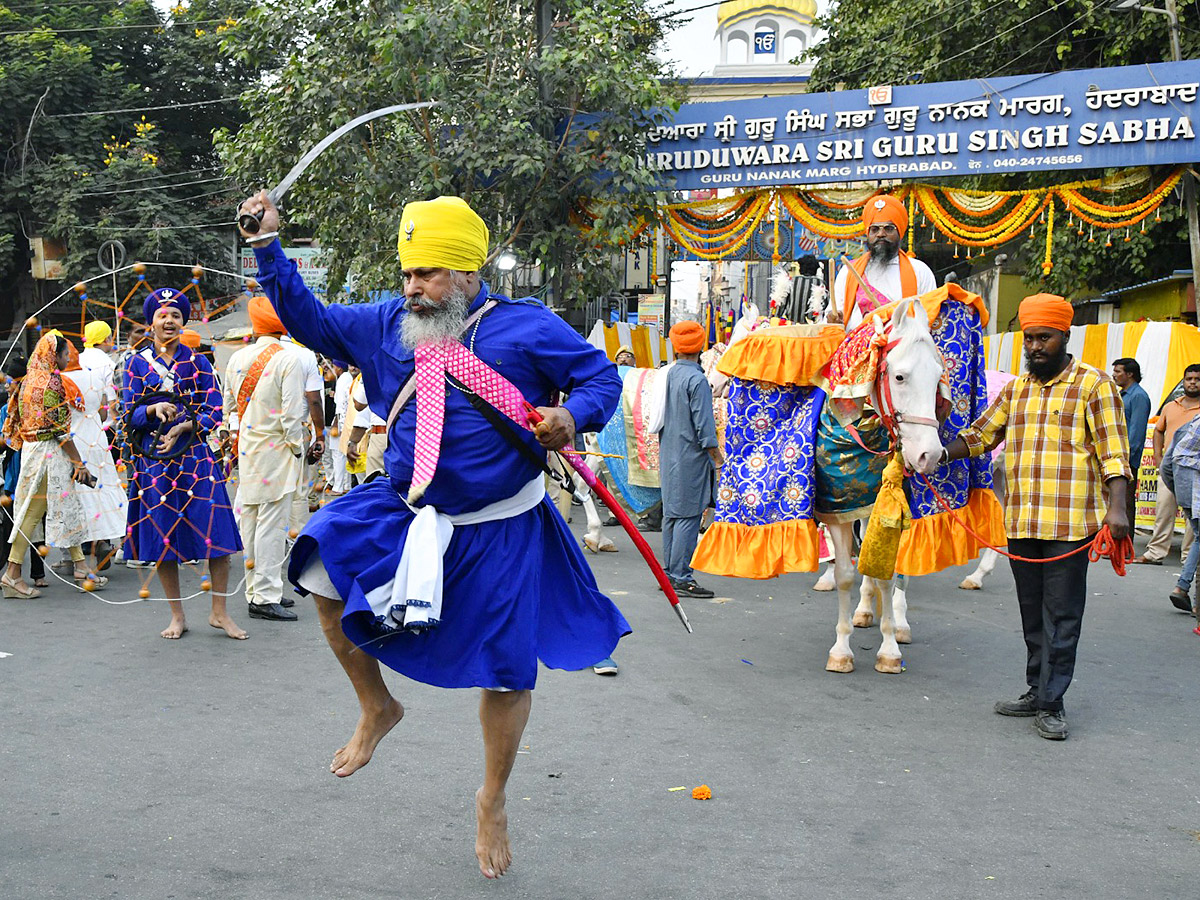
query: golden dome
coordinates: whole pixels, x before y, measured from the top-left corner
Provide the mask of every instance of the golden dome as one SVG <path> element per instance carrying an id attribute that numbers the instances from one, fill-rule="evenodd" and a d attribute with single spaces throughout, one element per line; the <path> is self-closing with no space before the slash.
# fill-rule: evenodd
<path id="1" fill-rule="evenodd" d="M 817 0 L 726 0 L 717 9 L 718 28 L 729 26 L 746 20 L 764 15 L 779 15 L 799 20 L 807 24 L 812 22 L 817 13 Z"/>

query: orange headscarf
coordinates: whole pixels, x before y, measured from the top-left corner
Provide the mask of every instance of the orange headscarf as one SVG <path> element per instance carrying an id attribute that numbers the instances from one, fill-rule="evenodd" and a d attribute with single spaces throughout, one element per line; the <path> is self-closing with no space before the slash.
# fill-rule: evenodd
<path id="1" fill-rule="evenodd" d="M 71 342 L 61 335 L 47 334 L 39 340 L 29 361 L 26 374 L 18 388 L 14 387 L 10 396 L 8 414 L 3 433 L 5 440 L 14 449 L 20 449 L 24 442 L 57 439 L 70 433 L 70 408 L 83 409 L 82 395 L 76 386 L 58 370 L 56 356 L 60 341 L 65 341 L 73 353 L 72 359 L 77 361 L 79 355 Z"/>
<path id="2" fill-rule="evenodd" d="M 189 348 L 194 350 L 199 348 L 202 342 L 202 336 L 194 330 L 189 328 L 184 328 L 180 334 L 180 343 Z"/>
<path id="3" fill-rule="evenodd" d="M 901 237 L 905 234 L 909 223 L 908 214 L 902 202 L 892 195 L 880 195 L 868 201 L 864 208 L 862 220 L 864 232 L 874 224 L 889 222 L 895 225 Z"/>
<path id="4" fill-rule="evenodd" d="M 686 354 L 699 353 L 704 349 L 705 339 L 704 328 L 697 322 L 689 320 L 679 322 L 671 327 L 669 335 L 674 351 L 678 354 Z"/>
<path id="5" fill-rule="evenodd" d="M 279 335 L 286 334 L 287 330 L 281 322 L 274 308 L 268 298 L 262 295 L 256 295 L 249 301 L 249 315 L 254 333 L 258 335 Z"/>
<path id="6" fill-rule="evenodd" d="M 892 195 L 880 195 L 868 201 L 864 208 L 862 222 L 864 233 L 874 224 L 889 222 L 896 226 L 901 239 L 906 232 L 909 222 L 908 214 L 902 202 Z M 872 305 L 862 309 L 864 315 L 881 305 L 910 296 L 915 296 L 917 292 L 917 279 L 910 257 L 902 248 L 899 253 L 901 297 L 897 298 L 886 297 L 876 291 L 874 298 L 864 291 L 864 298 Z M 850 315 L 860 290 L 859 281 L 847 273 L 843 303 L 844 322 L 848 325 Z M 868 252 L 852 262 L 852 269 L 862 277 L 871 258 Z"/>
<path id="7" fill-rule="evenodd" d="M 1044 327 L 1066 332 L 1071 328 L 1074 312 L 1072 305 L 1061 296 L 1044 293 L 1040 293 L 1025 298 L 1020 304 L 1018 312 L 1021 327 L 1023 331 L 1031 328 Z"/>

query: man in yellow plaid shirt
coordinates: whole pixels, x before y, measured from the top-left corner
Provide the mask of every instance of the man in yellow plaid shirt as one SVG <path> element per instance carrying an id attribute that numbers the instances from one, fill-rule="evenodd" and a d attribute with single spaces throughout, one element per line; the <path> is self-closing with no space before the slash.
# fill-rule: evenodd
<path id="1" fill-rule="evenodd" d="M 1106 524 L 1117 542 L 1130 533 L 1125 501 L 1130 477 L 1127 434 L 1120 391 L 1107 373 L 1075 360 L 1066 350 L 1074 309 L 1060 296 L 1040 294 L 1022 300 L 1019 310 L 1028 372 L 1010 382 L 978 419 L 943 450 L 943 461 L 982 455 L 1004 440 L 1008 483 L 1006 522 L 1010 553 L 1028 559 L 1051 559 L 1080 548 Z M 1026 672 L 1028 691 L 1016 700 L 997 702 L 994 711 L 1002 715 L 1033 717 L 1036 730 L 1044 738 L 1061 741 L 1069 735 L 1062 699 L 1072 679 L 1086 595 L 1087 551 L 1051 563 L 1011 561 L 1028 654 Z"/>

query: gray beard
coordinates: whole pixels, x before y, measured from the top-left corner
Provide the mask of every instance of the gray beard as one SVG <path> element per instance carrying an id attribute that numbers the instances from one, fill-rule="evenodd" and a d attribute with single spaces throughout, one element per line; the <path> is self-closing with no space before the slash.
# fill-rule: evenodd
<path id="1" fill-rule="evenodd" d="M 889 263 L 899 255 L 899 243 L 894 245 L 884 241 L 879 241 L 870 247 L 870 254 L 873 261 L 879 264 L 884 264 Z"/>
<path id="2" fill-rule="evenodd" d="M 402 320 L 400 338 L 404 347 L 411 350 L 420 344 L 437 343 L 458 340 L 461 335 L 463 323 L 469 310 L 470 302 L 464 290 L 456 285 L 451 287 L 440 305 L 434 311 L 418 315 L 410 313 Z"/>

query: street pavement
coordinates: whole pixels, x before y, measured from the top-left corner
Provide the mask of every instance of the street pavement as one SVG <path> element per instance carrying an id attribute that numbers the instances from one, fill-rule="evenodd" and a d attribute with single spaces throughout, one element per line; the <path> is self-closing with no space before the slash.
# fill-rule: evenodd
<path id="1" fill-rule="evenodd" d="M 1106 562 L 1092 566 L 1076 679 L 1066 698 L 1072 737 L 1061 744 L 1039 739 L 1028 720 L 996 717 L 992 703 L 1023 692 L 1023 650 L 1011 576 L 1002 564 L 981 593 L 956 590 L 965 569 L 913 581 L 909 595 L 913 638 L 900 676 L 873 671 L 878 629 L 855 631 L 856 672 L 843 676 L 822 671 L 836 621 L 836 596 L 812 592 L 812 574 L 755 582 L 699 576 L 718 599 L 684 601 L 696 634 L 685 634 L 626 536 L 608 528 L 621 552 L 590 557 L 601 586 L 619 603 L 635 629 L 615 653 L 622 669 L 616 678 L 543 670 L 508 796 L 515 863 L 499 884 L 481 878 L 473 853 L 473 793 L 482 775 L 475 692 L 438 690 L 389 676 L 408 713 L 365 769 L 342 781 L 327 770 L 331 755 L 352 733 L 358 712 L 352 691 L 324 641 L 310 602 L 298 600 L 298 624 L 248 620 L 243 602 L 230 605 L 251 639 L 235 643 L 207 626 L 205 598 L 187 603 L 191 631 L 176 643 L 157 637 L 169 618 L 164 603 L 104 604 L 136 598 L 143 572 L 116 567 L 103 595 L 85 596 L 60 585 L 36 601 L 0 600 L 0 680 L 0 898 L 290 898 L 530 898 L 594 900 L 726 898 L 1185 898 L 1200 893 L 1199 639 L 1166 599 L 1178 567 L 1134 567 L 1122 581 Z M 711 786 L 712 800 L 691 799 L 699 784 Z"/>

